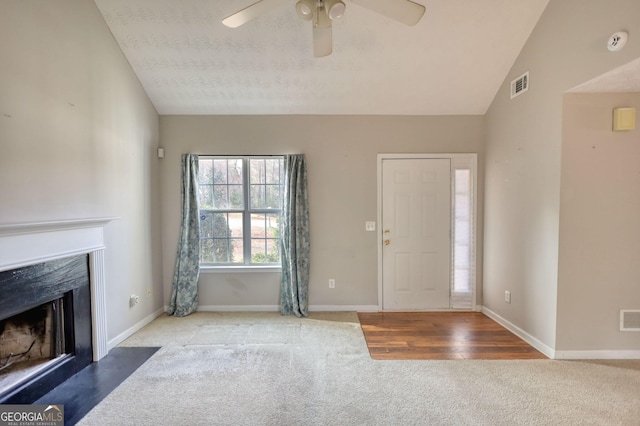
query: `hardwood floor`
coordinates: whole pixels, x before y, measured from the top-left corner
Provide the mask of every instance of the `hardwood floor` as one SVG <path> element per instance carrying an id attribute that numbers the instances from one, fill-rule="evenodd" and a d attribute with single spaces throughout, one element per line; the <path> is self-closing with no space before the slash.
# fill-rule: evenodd
<path id="1" fill-rule="evenodd" d="M 474 312 L 398 312 L 386 313 L 357 313 L 372 358 L 380 360 L 456 360 L 467 359 L 498 360 L 547 359 L 547 357 L 518 337 L 482 313 Z"/>

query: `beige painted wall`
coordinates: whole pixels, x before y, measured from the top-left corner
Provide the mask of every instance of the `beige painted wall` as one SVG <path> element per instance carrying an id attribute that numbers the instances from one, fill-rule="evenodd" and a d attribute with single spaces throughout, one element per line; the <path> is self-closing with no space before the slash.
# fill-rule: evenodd
<path id="1" fill-rule="evenodd" d="M 165 301 L 169 299 L 180 219 L 180 154 L 190 152 L 201 154 L 268 154 L 305 153 L 307 158 L 310 200 L 311 252 L 310 306 L 377 306 L 377 233 L 365 232 L 365 221 L 377 220 L 377 153 L 444 153 L 478 152 L 481 166 L 484 135 L 484 119 L 479 116 L 452 117 L 326 116 L 162 116 L 160 120 L 162 144 L 167 153 L 161 164 L 162 192 Z M 279 273 L 235 273 L 231 274 L 202 274 L 200 281 L 200 305 L 209 306 L 229 305 L 274 307 L 279 304 Z M 336 278 L 336 289 L 328 289 L 328 278 Z M 479 176 L 484 174 L 480 165 Z"/>
<path id="2" fill-rule="evenodd" d="M 640 349 L 640 333 L 619 332 L 619 309 L 640 309 L 640 269 L 637 264 L 640 257 L 640 130 L 625 132 L 612 132 L 612 110 L 616 107 L 634 107 L 640 111 L 640 93 L 623 94 L 567 94 L 564 99 L 560 225 L 557 350 L 623 350 Z"/>
<path id="3" fill-rule="evenodd" d="M 158 116 L 117 45 L 93 2 L 89 0 L 0 1 L 0 224 L 103 217 L 120 217 L 106 227 L 106 253 L 108 336 L 112 339 L 162 306 L 160 255 L 161 251 L 158 179 L 159 169 L 154 154 L 158 141 Z M 141 303 L 131 310 L 128 305 L 129 294 L 141 295 Z M 152 296 L 145 295 L 147 287 L 152 287 Z"/>
<path id="4" fill-rule="evenodd" d="M 560 214 L 560 184 L 562 133 L 562 98 L 565 91 L 640 56 L 640 40 L 632 34 L 640 34 L 640 3 L 636 0 L 602 0 L 585 2 L 581 0 L 551 0 L 540 20 L 496 96 L 486 116 L 487 122 L 485 193 L 485 226 L 483 300 L 485 306 L 551 349 L 555 349 L 557 320 L 557 309 Z M 625 28 L 633 36 L 623 52 L 611 53 L 605 47 L 610 34 Z M 508 99 L 511 80 L 530 70 L 530 91 L 512 100 Z M 504 303 L 504 290 L 512 291 L 512 304 Z"/>

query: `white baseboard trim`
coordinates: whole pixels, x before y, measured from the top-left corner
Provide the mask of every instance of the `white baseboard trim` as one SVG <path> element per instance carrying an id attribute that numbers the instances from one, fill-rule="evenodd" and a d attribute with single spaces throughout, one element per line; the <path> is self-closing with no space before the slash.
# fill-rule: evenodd
<path id="1" fill-rule="evenodd" d="M 202 305 L 197 308 L 198 312 L 277 312 L 281 309 L 279 305 Z M 379 310 L 377 305 L 309 305 L 309 312 L 325 312 L 332 311 L 341 312 L 345 311 L 376 312 Z"/>
<path id="2" fill-rule="evenodd" d="M 627 359 L 640 359 L 640 350 L 580 350 L 556 351 L 494 312 L 483 306 L 477 306 L 477 309 L 525 341 L 551 359 L 566 360 L 604 360 Z M 204 305 L 198 307 L 197 311 L 204 312 L 276 312 L 280 309 L 279 305 Z M 164 306 L 146 317 L 108 342 L 108 350 L 112 349 L 167 311 L 168 306 Z M 332 311 L 339 312 L 345 311 L 368 312 L 379 312 L 379 305 L 310 305 L 308 310 L 318 312 L 328 312 Z"/>
<path id="3" fill-rule="evenodd" d="M 280 309 L 279 305 L 200 305 L 196 308 L 198 312 L 272 312 L 276 312 Z"/>
<path id="4" fill-rule="evenodd" d="M 485 307 L 482 307 L 482 312 L 489 317 L 510 331 L 522 339 L 549 358 L 554 359 L 556 358 L 556 351 L 543 343 L 539 340 L 512 323 L 502 317 L 489 309 Z"/>
<path id="5" fill-rule="evenodd" d="M 378 305 L 309 305 L 309 311 L 324 312 L 349 312 L 353 311 L 358 312 L 378 312 L 379 310 Z"/>
<path id="6" fill-rule="evenodd" d="M 555 359 L 562 360 L 605 360 L 636 359 L 640 359 L 640 350 L 571 350 L 569 351 L 555 351 Z"/>
<path id="7" fill-rule="evenodd" d="M 166 306 L 157 310 L 140 321 L 114 338 L 109 341 L 107 346 L 108 350 L 110 350 L 115 347 L 148 324 L 161 315 L 166 312 Z"/>

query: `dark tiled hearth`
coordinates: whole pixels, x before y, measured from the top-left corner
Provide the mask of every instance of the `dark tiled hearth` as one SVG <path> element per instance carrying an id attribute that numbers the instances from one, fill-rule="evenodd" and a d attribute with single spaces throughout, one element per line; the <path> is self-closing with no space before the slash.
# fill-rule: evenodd
<path id="1" fill-rule="evenodd" d="M 98 362 L 91 364 L 35 402 L 35 404 L 59 404 L 64 405 L 65 419 L 65 426 L 74 425 L 111 392 L 154 354 L 160 347 L 123 347 L 112 349 L 107 356 Z"/>

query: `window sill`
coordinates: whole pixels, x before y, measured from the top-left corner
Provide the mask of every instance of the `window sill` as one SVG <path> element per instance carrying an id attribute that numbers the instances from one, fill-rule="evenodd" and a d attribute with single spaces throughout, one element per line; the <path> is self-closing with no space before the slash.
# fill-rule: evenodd
<path id="1" fill-rule="evenodd" d="M 200 266 L 200 273 L 205 274 L 228 273 L 280 273 L 282 269 L 280 265 L 266 266 L 251 266 L 244 265 L 240 266 Z"/>

